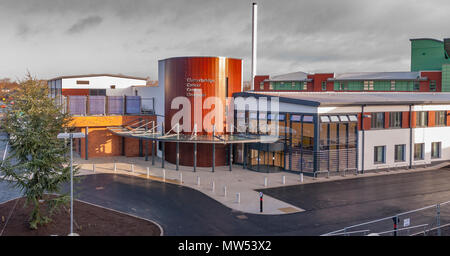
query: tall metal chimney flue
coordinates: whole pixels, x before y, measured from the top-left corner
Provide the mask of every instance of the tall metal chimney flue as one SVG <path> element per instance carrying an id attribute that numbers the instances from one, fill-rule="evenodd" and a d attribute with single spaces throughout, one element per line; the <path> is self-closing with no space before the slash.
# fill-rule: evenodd
<path id="1" fill-rule="evenodd" d="M 250 85 L 251 90 L 254 90 L 254 79 L 256 75 L 257 69 L 257 3 L 253 3 L 252 8 L 252 60 L 251 79 L 251 87 Z"/>

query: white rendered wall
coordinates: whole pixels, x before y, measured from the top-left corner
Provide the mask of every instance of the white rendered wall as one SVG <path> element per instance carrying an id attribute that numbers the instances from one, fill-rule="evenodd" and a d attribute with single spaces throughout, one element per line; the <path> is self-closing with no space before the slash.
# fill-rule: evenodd
<path id="1" fill-rule="evenodd" d="M 126 78 L 107 76 L 97 76 L 95 77 L 87 77 L 65 78 L 62 79 L 62 89 L 110 89 L 111 85 L 115 85 L 116 89 L 126 88 L 134 86 L 146 85 L 146 80 Z M 77 84 L 76 81 L 89 81 L 89 84 Z"/>
<path id="2" fill-rule="evenodd" d="M 391 129 L 369 130 L 365 130 L 364 161 L 364 170 L 371 170 L 379 168 L 409 166 L 410 156 L 410 128 L 405 128 L 403 129 Z M 413 151 L 415 143 L 424 143 L 424 160 L 412 161 L 412 165 L 419 165 L 428 164 L 434 161 L 450 160 L 450 127 L 427 127 L 425 128 L 413 128 Z M 374 146 L 386 146 L 386 153 L 385 158 L 386 162 L 383 164 L 374 164 Z M 396 144 L 405 144 L 405 162 L 394 162 L 394 152 Z M 441 158 L 435 159 L 431 158 L 431 142 L 441 142 Z M 361 170 L 362 156 L 362 131 L 359 131 L 359 170 Z"/>

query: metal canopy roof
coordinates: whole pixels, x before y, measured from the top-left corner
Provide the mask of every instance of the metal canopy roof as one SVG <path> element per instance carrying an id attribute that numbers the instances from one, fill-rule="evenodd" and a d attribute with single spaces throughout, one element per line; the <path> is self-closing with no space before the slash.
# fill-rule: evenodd
<path id="1" fill-rule="evenodd" d="M 164 135 L 159 132 L 146 131 L 142 128 L 134 129 L 127 127 L 120 126 L 118 127 L 108 127 L 108 130 L 114 134 L 119 136 L 136 138 L 138 139 L 159 141 L 168 142 L 194 143 L 213 144 L 225 144 L 248 143 L 269 143 L 276 142 L 279 138 L 278 136 L 266 135 L 240 134 L 228 134 L 212 136 L 213 135 L 201 135 L 169 133 Z"/>

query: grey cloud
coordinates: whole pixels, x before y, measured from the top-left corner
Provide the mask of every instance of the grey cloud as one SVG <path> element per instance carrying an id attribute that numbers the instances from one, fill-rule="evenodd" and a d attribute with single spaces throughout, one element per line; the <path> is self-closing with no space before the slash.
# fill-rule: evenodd
<path id="1" fill-rule="evenodd" d="M 99 25 L 102 21 L 103 20 L 102 17 L 98 16 L 89 16 L 78 21 L 69 28 L 66 32 L 70 34 L 74 34 L 79 33 L 85 30 Z"/>
<path id="2" fill-rule="evenodd" d="M 235 57 L 244 59 L 244 80 L 249 78 L 251 47 L 251 0 L 114 0 L 57 0 L 0 0 L 0 20 L 13 25 L 12 31 L 22 37 L 33 35 L 33 39 L 39 39 L 42 44 L 39 53 L 31 43 L 23 45 L 29 52 L 24 51 L 22 59 L 33 53 L 33 60 L 43 56 L 57 58 L 61 55 L 70 60 L 64 65 L 56 65 L 57 61 L 35 64 L 42 69 L 42 73 L 51 77 L 60 72 L 74 72 L 93 73 L 100 69 L 113 73 L 128 73 L 141 76 L 157 77 L 157 59 L 183 55 L 215 55 Z M 450 2 L 446 0 L 376 0 L 314 0 L 257 0 L 259 8 L 258 45 L 258 74 L 275 74 L 299 70 L 328 72 L 409 70 L 410 38 L 419 37 L 430 37 L 440 39 L 450 36 L 448 32 Z M 101 24 L 103 29 L 94 35 L 86 33 L 81 36 L 61 36 L 60 33 L 75 34 Z M 18 63 L 5 71 L 15 75 L 25 69 Z M 53 24 L 50 29 L 36 31 L 37 24 Z M 88 64 L 79 56 L 93 56 Z M 3 42 L 3 47 L 15 47 L 12 41 L 10 46 Z M 87 17 L 77 21 L 72 17 Z M 59 55 L 55 48 L 64 53 Z M 128 63 L 123 66 L 116 63 Z M 1 31 L 9 31 L 3 27 Z"/>

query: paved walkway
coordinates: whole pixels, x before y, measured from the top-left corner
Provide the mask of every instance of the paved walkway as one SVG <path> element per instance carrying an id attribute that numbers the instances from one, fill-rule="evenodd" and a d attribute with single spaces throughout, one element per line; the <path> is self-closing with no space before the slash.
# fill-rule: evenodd
<path id="1" fill-rule="evenodd" d="M 155 164 L 153 167 L 150 156 L 149 161 L 145 161 L 144 158 L 118 156 L 120 157 L 94 158 L 87 160 L 76 158 L 75 162 L 81 166 L 80 174 L 83 175 L 93 174 L 95 169 L 95 173 L 114 173 L 114 162 L 116 162 L 116 169 L 115 173 L 122 174 L 132 175 L 159 181 L 186 186 L 192 188 L 201 192 L 232 209 L 244 212 L 258 214 L 287 214 L 305 211 L 298 205 L 293 205 L 268 195 L 264 195 L 264 212 L 260 213 L 259 195 L 258 191 L 263 189 L 315 183 L 327 182 L 375 176 L 397 174 L 403 172 L 414 172 L 438 169 L 448 165 L 450 163 L 444 163 L 431 167 L 408 170 L 384 171 L 368 173 L 361 175 L 347 174 L 345 177 L 341 176 L 335 176 L 315 178 L 307 176 L 303 176 L 303 182 L 298 174 L 284 172 L 276 173 L 262 173 L 246 170 L 236 164 L 230 173 L 228 166 L 216 167 L 213 173 L 210 168 L 204 168 L 198 167 L 195 173 L 192 167 L 180 166 L 179 171 L 175 171 L 175 165 L 166 162 L 164 170 L 161 167 L 161 160 L 155 157 Z M 265 184 L 267 179 L 267 187 Z"/>
<path id="2" fill-rule="evenodd" d="M 74 161 L 81 166 L 80 175 L 94 174 L 93 165 L 95 163 L 95 173 L 114 173 L 114 160 L 116 163 L 116 173 L 132 175 L 189 187 L 201 192 L 230 208 L 242 212 L 262 214 L 282 214 L 300 212 L 304 210 L 269 196 L 264 196 L 263 213 L 260 213 L 259 193 L 255 190 L 271 187 L 283 186 L 283 175 L 285 180 L 285 185 L 293 185 L 300 184 L 300 176 L 295 174 L 287 173 L 258 173 L 244 169 L 238 166 L 234 166 L 231 173 L 228 166 L 216 167 L 213 173 L 210 168 L 198 168 L 194 173 L 192 167 L 181 166 L 179 171 L 175 171 L 175 165 L 166 162 L 164 170 L 162 169 L 160 159 L 156 160 L 154 166 L 151 165 L 151 160 L 147 162 L 141 158 L 113 157 L 115 158 L 95 158 L 87 161 L 78 158 Z M 148 177 L 147 175 L 147 167 L 149 167 Z M 267 179 L 267 187 L 265 185 L 265 179 Z"/>

